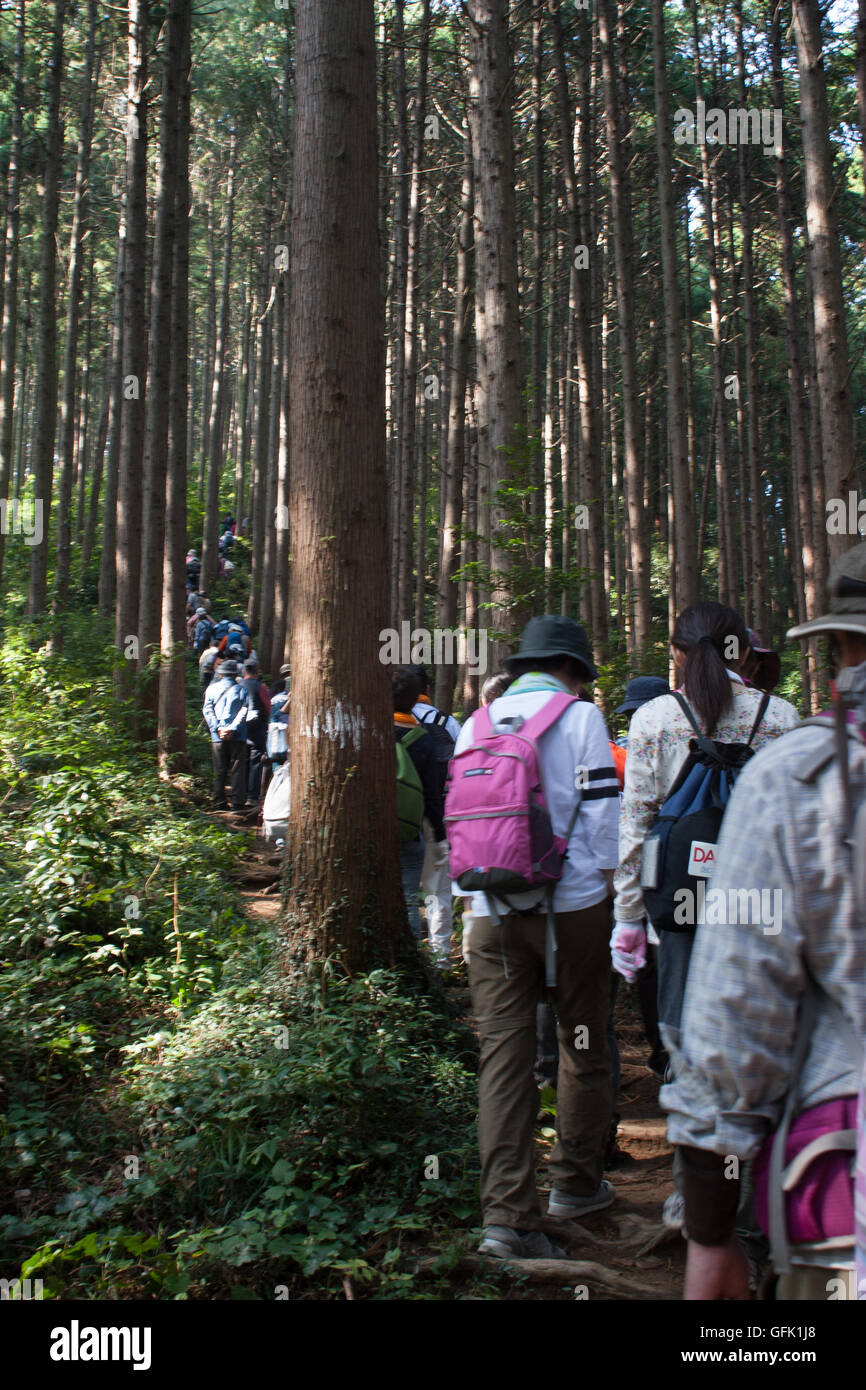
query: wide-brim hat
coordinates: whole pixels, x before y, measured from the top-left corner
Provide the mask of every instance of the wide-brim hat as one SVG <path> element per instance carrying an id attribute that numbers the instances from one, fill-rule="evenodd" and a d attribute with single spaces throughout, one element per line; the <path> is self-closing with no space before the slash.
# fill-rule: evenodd
<path id="1" fill-rule="evenodd" d="M 866 541 L 854 546 L 837 560 L 832 567 L 829 578 L 830 605 L 827 613 L 817 618 L 789 629 L 785 637 L 790 640 L 804 638 L 821 632 L 848 631 L 866 635 Z"/>
<path id="2" fill-rule="evenodd" d="M 220 676 L 237 676 L 239 673 L 239 667 L 237 662 L 233 660 L 224 660 L 220 665 Z"/>
<path id="3" fill-rule="evenodd" d="M 595 679 L 598 673 L 593 664 L 590 645 L 585 629 L 575 621 L 567 617 L 555 615 L 547 615 L 531 619 L 524 630 L 519 649 L 503 662 L 509 671 L 514 663 L 529 660 L 545 660 L 556 657 L 570 657 L 578 661 L 586 670 L 590 679 Z"/>
<path id="4" fill-rule="evenodd" d="M 660 677 L 645 676 L 634 678 L 627 683 L 624 702 L 613 711 L 616 715 L 633 712 L 649 701 L 661 695 L 670 693 L 669 683 Z"/>
<path id="5" fill-rule="evenodd" d="M 291 671 L 290 663 L 287 662 L 282 665 L 279 670 L 279 676 L 282 677 L 290 675 Z"/>

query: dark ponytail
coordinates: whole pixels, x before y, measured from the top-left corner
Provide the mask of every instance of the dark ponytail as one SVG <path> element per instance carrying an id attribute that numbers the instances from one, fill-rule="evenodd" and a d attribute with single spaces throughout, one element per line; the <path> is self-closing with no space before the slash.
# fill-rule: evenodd
<path id="1" fill-rule="evenodd" d="M 741 616 L 732 609 L 716 602 L 699 602 L 684 609 L 677 618 L 671 640 L 673 645 L 684 651 L 686 656 L 683 683 L 686 695 L 706 729 L 708 736 L 712 737 L 720 720 L 733 706 L 730 681 L 725 668 L 739 663 L 750 646 L 748 632 Z"/>

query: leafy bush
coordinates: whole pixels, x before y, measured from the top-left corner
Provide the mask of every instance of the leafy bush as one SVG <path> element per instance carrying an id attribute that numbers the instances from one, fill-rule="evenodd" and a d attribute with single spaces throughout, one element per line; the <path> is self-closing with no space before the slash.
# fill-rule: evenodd
<path id="1" fill-rule="evenodd" d="M 429 1297 L 436 1280 L 417 1283 L 402 1253 L 434 1225 L 472 1222 L 476 1200 L 472 1042 L 452 1019 L 441 989 L 429 997 L 394 972 L 314 983 L 279 975 L 272 926 L 252 923 L 242 913 L 226 873 L 244 841 L 213 826 L 189 796 L 156 779 L 152 751 L 125 735 L 112 691 L 110 658 L 84 668 L 74 659 L 32 653 L 20 639 L 0 649 L 0 691 L 5 707 L 0 783 L 7 833 L 0 869 L 0 1021 L 4 1038 L 0 1074 L 6 1118 L 0 1123 L 0 1182 L 5 1188 L 0 1245 L 21 1268 L 44 1279 L 48 1295 L 71 1297 L 286 1297 L 340 1294 L 346 1278 L 377 1297 Z"/>

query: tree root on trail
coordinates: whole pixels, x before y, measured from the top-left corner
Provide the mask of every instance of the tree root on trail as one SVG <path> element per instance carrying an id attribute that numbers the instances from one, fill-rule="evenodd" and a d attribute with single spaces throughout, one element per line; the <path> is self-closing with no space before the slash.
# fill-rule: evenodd
<path id="1" fill-rule="evenodd" d="M 531 1283 L 546 1284 L 587 1283 L 616 1298 L 645 1300 L 648 1296 L 648 1287 L 613 1269 L 607 1268 L 593 1261 L 562 1259 L 497 1259 L 477 1254 L 467 1254 L 450 1270 L 449 1274 L 484 1271 L 500 1268 L 522 1275 Z M 419 1273 L 434 1270 L 439 1261 L 434 1257 L 421 1260 L 418 1266 Z"/>

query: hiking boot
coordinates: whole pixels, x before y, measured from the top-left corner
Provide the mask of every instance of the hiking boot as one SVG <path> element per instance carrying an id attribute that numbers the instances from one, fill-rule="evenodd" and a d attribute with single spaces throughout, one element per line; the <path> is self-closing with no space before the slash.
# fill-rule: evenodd
<path id="1" fill-rule="evenodd" d="M 540 1230 L 521 1230 L 500 1226 L 490 1226 L 484 1228 L 482 1240 L 477 1252 L 498 1258 L 549 1259 L 565 1258 L 565 1252 L 557 1246 Z"/>
<path id="2" fill-rule="evenodd" d="M 556 1189 L 551 1189 L 548 1206 L 548 1216 L 566 1219 L 574 1219 L 608 1207 L 615 1201 L 615 1189 L 610 1181 L 603 1178 L 597 1191 L 592 1197 L 576 1197 Z"/>
<path id="3" fill-rule="evenodd" d="M 684 1225 L 684 1200 L 683 1195 L 675 1189 L 665 1200 L 662 1211 L 662 1223 L 665 1228 L 672 1231 L 678 1231 L 684 1239 L 689 1239 Z"/>

